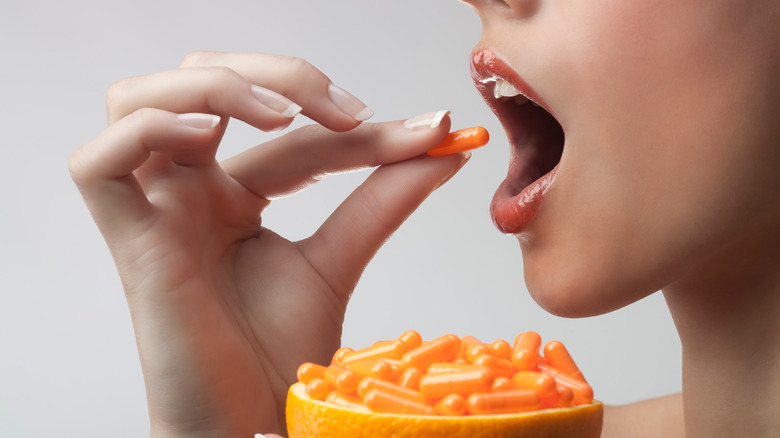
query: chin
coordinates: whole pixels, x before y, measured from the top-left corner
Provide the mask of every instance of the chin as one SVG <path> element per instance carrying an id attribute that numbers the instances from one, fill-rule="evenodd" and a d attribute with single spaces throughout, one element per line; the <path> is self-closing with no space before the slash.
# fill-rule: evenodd
<path id="1" fill-rule="evenodd" d="M 521 243 L 523 250 L 523 267 L 526 286 L 531 296 L 538 305 L 546 311 L 554 315 L 567 318 L 582 318 L 605 314 L 628 305 L 653 293 L 655 289 L 647 285 L 635 284 L 637 279 L 642 276 L 628 275 L 623 266 L 606 266 L 598 261 L 598 257 L 573 257 L 555 254 L 554 248 L 548 247 L 531 249 Z"/>

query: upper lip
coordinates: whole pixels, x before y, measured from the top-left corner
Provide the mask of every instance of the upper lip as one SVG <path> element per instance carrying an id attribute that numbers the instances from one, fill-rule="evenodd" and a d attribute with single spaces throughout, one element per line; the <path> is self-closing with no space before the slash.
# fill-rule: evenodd
<path id="1" fill-rule="evenodd" d="M 494 105 L 495 99 L 493 95 L 493 89 L 490 84 L 498 79 L 502 79 L 508 82 L 518 90 L 526 97 L 540 106 L 552 114 L 548 105 L 511 67 L 490 49 L 483 48 L 477 49 L 472 53 L 470 66 L 472 78 L 476 87 L 482 95 L 486 102 L 495 110 Z"/>

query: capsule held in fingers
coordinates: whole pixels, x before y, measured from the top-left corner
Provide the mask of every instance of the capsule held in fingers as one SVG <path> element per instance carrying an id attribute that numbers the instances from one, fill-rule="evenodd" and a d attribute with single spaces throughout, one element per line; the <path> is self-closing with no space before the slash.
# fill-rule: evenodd
<path id="1" fill-rule="evenodd" d="M 427 155 L 432 156 L 442 156 L 466 151 L 478 148 L 488 143 L 489 139 L 489 133 L 484 127 L 473 127 L 455 131 L 448 134 L 438 145 L 427 151 Z"/>

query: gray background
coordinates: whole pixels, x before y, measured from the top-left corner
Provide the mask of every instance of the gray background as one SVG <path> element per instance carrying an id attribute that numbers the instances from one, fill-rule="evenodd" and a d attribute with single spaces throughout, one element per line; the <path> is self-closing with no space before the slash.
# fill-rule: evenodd
<path id="1" fill-rule="evenodd" d="M 480 22 L 469 8 L 453 0 L 225 1 L 100 1 L 6 2 L 0 15 L 2 145 L 0 159 L 0 436 L 135 437 L 149 434 L 142 378 L 126 304 L 109 254 L 70 180 L 66 166 L 69 153 L 104 129 L 104 95 L 108 85 L 120 78 L 174 68 L 185 53 L 197 49 L 278 53 L 304 57 L 373 108 L 376 121 L 401 119 L 432 110 L 451 109 L 455 128 L 483 125 L 494 135 L 490 146 L 476 152 L 467 167 L 420 208 L 379 253 L 366 272 L 347 310 L 343 344 L 359 348 L 377 339 L 392 338 L 411 327 L 428 339 L 446 333 L 473 334 L 487 341 L 502 338 L 511 341 L 518 332 L 534 329 L 546 340 L 564 340 L 595 389 L 597 397 L 609 403 L 625 403 L 681 390 L 681 357 L 679 341 L 660 293 L 613 314 L 571 321 L 546 314 L 529 297 L 523 285 L 520 253 L 516 241 L 495 231 L 488 214 L 489 200 L 506 171 L 507 145 L 500 126 L 473 89 L 468 72 L 468 53 L 480 36 Z M 263 223 L 291 239 L 306 237 L 366 175 L 366 171 L 330 178 L 302 194 L 273 203 Z M 272 137 L 235 122 L 220 153 L 222 158 Z"/>

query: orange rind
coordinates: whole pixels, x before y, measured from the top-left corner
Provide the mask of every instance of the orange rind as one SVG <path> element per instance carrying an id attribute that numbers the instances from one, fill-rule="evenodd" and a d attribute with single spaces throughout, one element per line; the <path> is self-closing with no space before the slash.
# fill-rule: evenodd
<path id="1" fill-rule="evenodd" d="M 409 331 L 395 340 L 377 342 L 373 346 L 343 354 L 338 351 L 328 367 L 308 363 L 302 364 L 298 371 L 299 381 L 289 388 L 286 409 L 288 438 L 319 438 L 364 437 L 379 438 L 430 437 L 437 438 L 568 437 L 595 438 L 600 436 L 603 418 L 603 404 L 593 398 L 593 391 L 563 345 L 556 341 L 549 342 L 540 356 L 541 339 L 534 331 L 519 335 L 512 346 L 503 340 L 485 344 L 470 336 L 459 338 L 451 333 L 423 343 L 417 332 Z"/>

